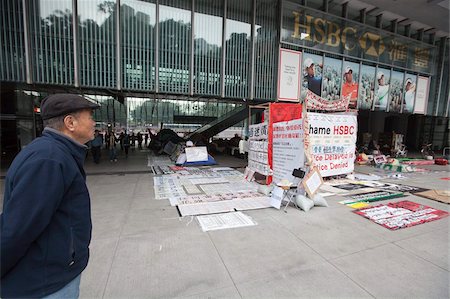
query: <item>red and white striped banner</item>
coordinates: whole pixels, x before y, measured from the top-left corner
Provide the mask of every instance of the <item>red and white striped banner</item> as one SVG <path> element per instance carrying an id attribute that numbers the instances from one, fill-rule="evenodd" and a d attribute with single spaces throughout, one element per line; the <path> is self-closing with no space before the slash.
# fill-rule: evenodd
<path id="1" fill-rule="evenodd" d="M 308 110 L 315 110 L 338 111 L 344 111 L 348 109 L 348 107 L 350 99 L 350 95 L 339 100 L 330 101 L 323 98 L 315 94 L 309 90 L 307 90 L 306 100 L 306 105 Z"/>

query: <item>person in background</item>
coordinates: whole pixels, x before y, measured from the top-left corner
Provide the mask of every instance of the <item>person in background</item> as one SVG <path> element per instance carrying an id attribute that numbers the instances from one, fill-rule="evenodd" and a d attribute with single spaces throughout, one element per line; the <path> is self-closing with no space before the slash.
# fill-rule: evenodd
<path id="1" fill-rule="evenodd" d="M 117 140 L 113 131 L 111 128 L 108 134 L 108 140 L 106 141 L 108 144 L 109 152 L 109 156 L 110 162 L 117 162 L 116 142 Z"/>
<path id="2" fill-rule="evenodd" d="M 381 110 L 385 110 L 387 106 L 387 104 L 389 100 L 389 84 L 386 84 L 385 79 L 384 73 L 380 70 L 377 74 L 378 87 L 377 94 L 376 103 L 375 107 L 377 107 Z"/>
<path id="3" fill-rule="evenodd" d="M 128 158 L 128 156 L 130 145 L 130 137 L 126 131 L 124 132 L 126 133 L 124 133 L 122 141 L 123 141 L 123 145 L 125 153 L 125 157 Z"/>
<path id="4" fill-rule="evenodd" d="M 101 147 L 103 142 L 103 138 L 102 137 L 99 133 L 99 130 L 95 130 L 95 136 L 93 140 L 91 142 L 91 150 L 93 157 L 94 163 L 99 164 L 100 160 L 101 152 Z"/>
<path id="5" fill-rule="evenodd" d="M 16 156 L 6 175 L 3 212 L 0 216 L 1 282 L 0 297 L 5 298 L 78 298 L 81 274 L 88 264 L 92 226 L 89 193 L 86 183 L 86 177 L 83 167 L 86 149 L 83 145 L 94 138 L 94 129 L 93 110 L 100 106 L 76 94 L 55 94 L 47 97 L 41 102 L 41 114 L 45 128 L 41 137 L 35 139 Z"/>
<path id="6" fill-rule="evenodd" d="M 145 139 L 144 141 L 145 143 L 144 142 L 145 147 L 147 147 L 149 136 L 150 135 L 146 133 L 145 135 Z"/>
<path id="7" fill-rule="evenodd" d="M 140 131 L 139 133 L 138 131 L 137 135 L 138 147 L 139 150 L 142 150 L 142 147 L 143 137 Z"/>

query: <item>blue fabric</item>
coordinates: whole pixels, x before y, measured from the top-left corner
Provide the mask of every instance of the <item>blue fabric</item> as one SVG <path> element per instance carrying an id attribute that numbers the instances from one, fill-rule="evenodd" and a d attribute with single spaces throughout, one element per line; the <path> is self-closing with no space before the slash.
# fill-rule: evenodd
<path id="1" fill-rule="evenodd" d="M 55 292 L 65 286 L 82 272 L 88 263 L 92 224 L 90 210 L 90 199 L 85 180 L 85 173 L 83 169 L 86 147 L 63 135 L 46 129 L 41 137 L 36 139 L 20 152 L 11 165 L 6 176 L 3 212 L 0 216 L 1 250 L 1 297 L 42 297 Z"/>
<path id="2" fill-rule="evenodd" d="M 214 158 L 210 155 L 208 153 L 208 160 L 204 161 L 192 162 L 186 162 L 183 164 L 181 165 L 186 166 L 196 166 L 209 165 L 213 165 L 217 164 L 217 163 Z"/>
<path id="3" fill-rule="evenodd" d="M 78 275 L 75 279 L 68 283 L 68 284 L 58 291 L 42 298 L 43 299 L 59 299 L 63 298 L 68 299 L 75 299 L 79 298 L 79 288 L 81 279 L 81 275 Z"/>
<path id="4" fill-rule="evenodd" d="M 91 142 L 91 146 L 94 147 L 98 147 L 102 146 L 103 140 L 102 141 L 102 137 L 103 136 L 99 135 L 98 136 L 94 138 Z"/>

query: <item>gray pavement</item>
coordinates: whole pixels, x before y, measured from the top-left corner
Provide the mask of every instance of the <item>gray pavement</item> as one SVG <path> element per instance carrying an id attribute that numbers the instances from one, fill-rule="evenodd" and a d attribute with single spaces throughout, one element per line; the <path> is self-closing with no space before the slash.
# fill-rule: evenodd
<path id="1" fill-rule="evenodd" d="M 92 201 L 93 233 L 90 262 L 82 276 L 80 298 L 315 298 L 449 298 L 449 247 L 449 217 L 444 219 L 396 231 L 391 231 L 351 212 L 350 208 L 338 203 L 343 198 L 336 196 L 327 198 L 330 208 L 316 207 L 306 213 L 289 206 L 287 213 L 274 209 L 244 211 L 257 222 L 256 226 L 203 233 L 196 221 L 190 217 L 180 218 L 176 210 L 167 200 L 154 200 L 153 177 L 147 166 L 147 152 L 136 151 L 126 160 L 120 155 L 118 163 L 111 163 L 104 158 L 98 166 L 89 160 L 86 164 L 87 179 Z M 439 179 L 449 176 L 449 167 L 432 166 L 437 172 L 409 175 L 408 179 L 390 181 L 427 188 L 448 189 L 448 182 Z M 439 209 L 449 211 L 449 205 L 411 195 L 403 198 Z M 247 163 L 243 160 L 227 156 L 215 156 L 222 166 L 242 167 Z M 371 167 L 357 167 L 363 173 L 382 173 Z"/>

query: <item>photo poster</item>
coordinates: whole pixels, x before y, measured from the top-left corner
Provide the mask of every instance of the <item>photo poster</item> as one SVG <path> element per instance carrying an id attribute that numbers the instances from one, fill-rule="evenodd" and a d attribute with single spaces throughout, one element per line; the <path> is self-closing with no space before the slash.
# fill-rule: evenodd
<path id="1" fill-rule="evenodd" d="M 415 103 L 414 108 L 414 114 L 425 114 L 426 112 L 427 105 L 428 101 L 429 85 L 429 79 L 430 78 L 426 77 L 419 76 L 417 82 L 417 86 Z"/>
<path id="2" fill-rule="evenodd" d="M 307 53 L 303 53 L 302 75 L 303 77 L 301 92 L 301 100 L 304 101 L 306 97 L 306 92 L 308 89 L 317 95 L 321 96 L 322 77 L 323 67 L 323 56 Z"/>
<path id="3" fill-rule="evenodd" d="M 280 49 L 280 57 L 278 75 L 279 80 L 278 83 L 278 100 L 293 101 L 299 101 L 300 96 L 301 74 L 301 52 L 294 51 L 285 49 Z"/>
<path id="4" fill-rule="evenodd" d="M 310 153 L 314 166 L 317 166 L 322 177 L 326 177 L 335 175 L 346 174 L 353 172 L 354 168 L 355 149 L 357 136 L 357 116 L 354 114 L 331 114 L 315 113 L 307 112 L 308 124 L 308 149 L 304 149 Z"/>
<path id="5" fill-rule="evenodd" d="M 324 61 L 321 97 L 328 101 L 335 101 L 340 100 L 341 88 L 342 60 L 332 58 L 328 57 L 325 57 Z"/>
<path id="6" fill-rule="evenodd" d="M 387 109 L 387 105 L 389 102 L 389 98 L 390 76 L 391 72 L 390 69 L 382 68 L 378 68 L 376 74 L 376 86 L 374 108 L 375 111 L 384 111 Z"/>
<path id="7" fill-rule="evenodd" d="M 293 170 L 304 166 L 304 152 L 303 119 L 296 119 L 291 121 L 274 123 L 272 128 L 273 132 L 273 139 L 272 143 L 273 151 L 273 182 L 278 184 L 281 180 L 286 179 L 290 182 L 296 183 L 299 179 L 292 175 Z"/>
<path id="8" fill-rule="evenodd" d="M 375 76 L 376 68 L 372 66 L 362 64 L 361 69 L 361 79 L 359 87 L 359 94 L 358 101 L 359 109 L 364 110 L 372 110 L 373 103 L 375 96 Z"/>
<path id="9" fill-rule="evenodd" d="M 317 167 L 313 167 L 310 171 L 303 179 L 302 184 L 311 199 L 314 195 L 319 189 L 323 182 L 323 180 Z"/>
<path id="10" fill-rule="evenodd" d="M 350 99 L 348 109 L 358 109 L 358 89 L 359 71 L 360 65 L 357 63 L 346 61 L 345 60 L 343 64 L 342 81 L 342 98 L 350 96 Z"/>
<path id="11" fill-rule="evenodd" d="M 399 71 L 392 71 L 390 89 L 389 94 L 390 92 L 390 99 L 388 109 L 389 112 L 395 112 L 399 113 L 401 112 L 401 108 L 403 96 L 403 89 L 404 73 Z"/>
<path id="12" fill-rule="evenodd" d="M 407 72 L 405 77 L 404 84 L 404 93 L 403 100 L 402 113 L 413 113 L 416 94 L 417 80 L 417 75 L 412 74 Z"/>
<path id="13" fill-rule="evenodd" d="M 298 103 L 269 103 L 269 116 L 268 139 L 268 159 L 269 169 L 273 169 L 273 124 L 275 123 L 297 119 L 302 119 L 302 105 Z M 266 183 L 269 184 L 272 182 L 272 176 L 270 176 L 266 179 Z"/>

